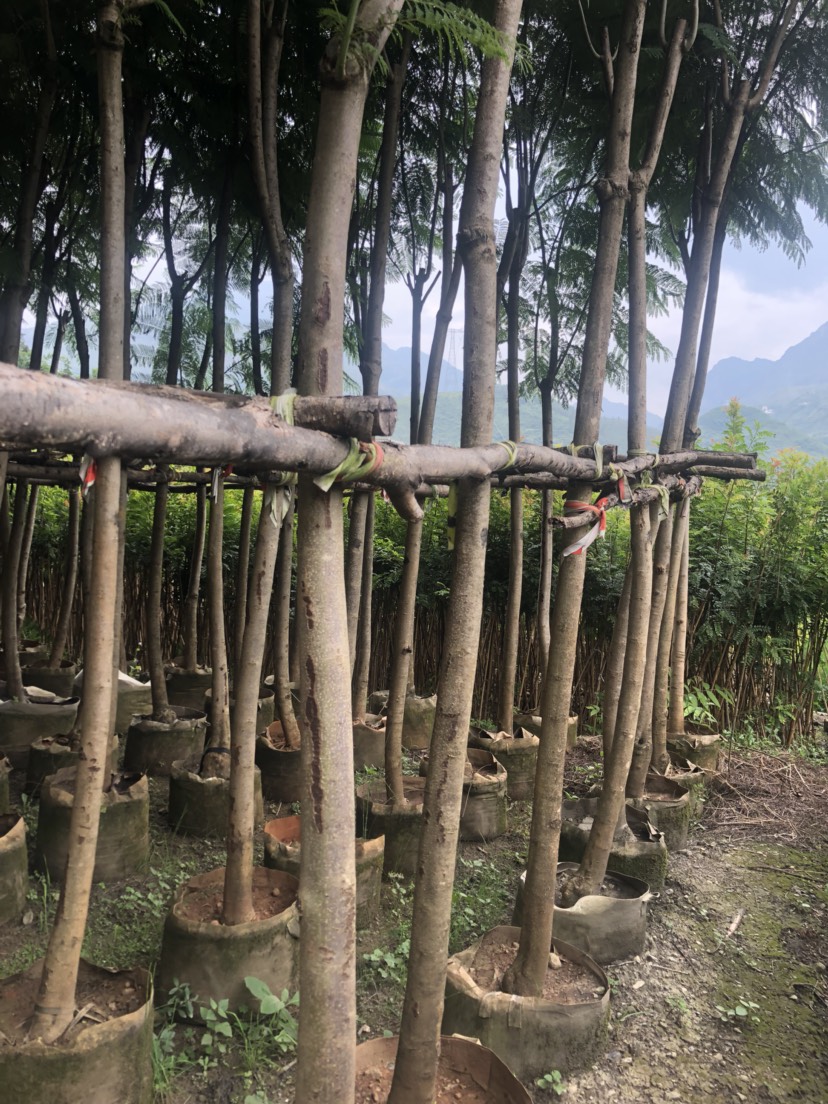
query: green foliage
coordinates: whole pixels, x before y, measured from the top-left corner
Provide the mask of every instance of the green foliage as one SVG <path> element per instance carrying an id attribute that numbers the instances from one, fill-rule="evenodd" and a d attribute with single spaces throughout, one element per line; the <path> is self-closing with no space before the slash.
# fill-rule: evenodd
<path id="1" fill-rule="evenodd" d="M 555 1069 L 550 1071 L 535 1080 L 535 1084 L 540 1088 L 552 1092 L 557 1095 L 562 1095 L 567 1091 L 561 1074 L 559 1070 Z"/>

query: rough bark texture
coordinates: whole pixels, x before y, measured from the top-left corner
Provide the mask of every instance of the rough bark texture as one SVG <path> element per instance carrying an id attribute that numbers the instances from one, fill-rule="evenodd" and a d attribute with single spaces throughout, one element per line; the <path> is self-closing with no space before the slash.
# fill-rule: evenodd
<path id="1" fill-rule="evenodd" d="M 438 703 L 430 749 L 414 897 L 410 956 L 398 1052 L 388 1104 L 431 1104 L 434 1099 L 448 950 L 453 884 L 473 686 L 482 612 L 483 583 L 490 500 L 489 484 L 465 479 L 459 483 L 455 550 L 451 590 L 438 685 Z M 513 46 L 521 11 L 521 0 L 497 0 L 493 21 L 510 45 L 509 61 L 491 58 L 484 61 L 465 191 L 460 216 L 458 242 L 465 278 L 465 319 L 462 446 L 477 445 L 491 441 L 497 340 L 497 267 L 493 220 Z"/>
<path id="2" fill-rule="evenodd" d="M 353 736 L 349 704 L 351 679 L 344 586 L 342 495 L 338 487 L 323 493 L 308 475 L 301 475 L 297 575 L 297 617 L 304 786 L 301 840 L 302 855 L 300 976 L 303 1010 L 299 1031 L 296 1097 L 309 1104 L 348 1104 L 354 1097 L 356 874 L 354 852 Z M 347 235 L 369 72 L 344 39 L 331 41 L 321 64 L 322 93 L 308 210 L 299 337 L 299 391 L 304 394 L 338 394 L 342 391 L 343 313 Z M 403 0 L 366 0 L 356 11 L 354 32 L 381 52 Z"/>
<path id="3" fill-rule="evenodd" d="M 551 644 L 541 702 L 543 723 L 536 776 L 525 892 L 524 918 L 517 957 L 502 980 L 502 990 L 525 996 L 540 996 L 547 968 L 552 929 L 564 761 L 586 558 L 583 554 L 565 557 L 560 567 L 551 626 Z M 612 96 L 605 176 L 596 185 L 600 208 L 599 234 L 584 340 L 584 354 L 574 433 L 576 445 L 597 441 L 612 317 L 612 306 L 629 176 L 630 134 L 645 6 L 642 0 L 627 0 L 624 7 L 617 71 Z M 578 501 L 590 496 L 590 483 L 572 486 L 567 499 Z M 580 536 L 579 529 L 570 534 L 574 543 Z"/>
<path id="4" fill-rule="evenodd" d="M 227 845 L 222 918 L 225 924 L 247 923 L 255 918 L 252 899 L 255 819 L 255 770 L 256 718 L 269 609 L 281 527 L 270 515 L 273 496 L 284 492 L 268 486 L 264 493 L 259 520 L 252 572 L 251 601 L 249 605 L 234 682 L 235 706 L 231 732 L 231 759 Z"/>
<path id="5" fill-rule="evenodd" d="M 58 667 L 66 650 L 77 582 L 79 565 L 80 527 L 80 490 L 73 486 L 69 491 L 69 508 L 67 530 L 67 543 L 66 564 L 60 608 L 54 634 L 48 663 L 50 667 Z"/>

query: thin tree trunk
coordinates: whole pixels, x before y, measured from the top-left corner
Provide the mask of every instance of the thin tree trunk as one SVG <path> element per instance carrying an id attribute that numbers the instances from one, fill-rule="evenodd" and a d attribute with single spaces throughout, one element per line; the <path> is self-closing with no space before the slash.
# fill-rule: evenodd
<path id="1" fill-rule="evenodd" d="M 226 309 L 230 228 L 230 222 L 232 207 L 232 169 L 229 154 L 228 156 L 218 208 L 215 238 L 215 262 L 213 282 L 212 353 L 212 391 L 223 393 L 225 388 L 226 340 Z"/>
<path id="2" fill-rule="evenodd" d="M 274 632 L 274 679 L 276 695 L 276 708 L 287 746 L 294 750 L 300 747 L 300 732 L 294 709 L 290 669 L 290 634 L 291 588 L 293 568 L 293 522 L 296 499 L 293 496 L 282 524 L 282 534 L 278 555 L 276 578 L 277 587 Z"/>
<path id="3" fill-rule="evenodd" d="M 80 367 L 80 379 L 90 379 L 90 360 L 89 349 L 82 306 L 74 283 L 70 282 L 68 288 L 68 294 L 75 337 L 75 341 Z"/>
<path id="4" fill-rule="evenodd" d="M 21 547 L 17 581 L 17 595 L 16 600 L 19 632 L 22 628 L 26 613 L 26 595 L 31 549 L 34 531 L 40 487 L 33 483 L 29 494 L 23 539 Z"/>
<path id="5" fill-rule="evenodd" d="M 422 521 L 408 521 L 402 573 L 397 601 L 392 650 L 392 660 L 386 723 L 385 754 L 385 778 L 389 801 L 396 807 L 405 806 L 402 772 L 402 739 L 405 703 L 413 654 L 417 586 L 423 526 Z"/>
<path id="6" fill-rule="evenodd" d="M 229 747 L 230 729 L 227 654 L 225 630 L 223 572 L 223 549 L 224 475 L 220 472 L 214 482 L 215 496 L 211 501 L 207 548 L 207 591 L 210 638 L 210 660 L 212 671 L 209 747 Z"/>
<path id="7" fill-rule="evenodd" d="M 688 590 L 690 529 L 689 520 L 689 499 L 688 501 L 688 516 L 684 529 L 673 635 L 672 665 L 667 730 L 669 736 L 685 734 L 685 714 L 686 645 L 688 621 Z"/>
<path id="8" fill-rule="evenodd" d="M 231 736 L 231 761 L 228 829 L 222 919 L 225 924 L 231 925 L 249 922 L 255 918 L 252 895 L 255 821 L 255 769 L 256 717 L 269 610 L 281 527 L 272 517 L 271 506 L 274 497 L 283 491 L 268 485 L 263 494 L 252 570 L 253 586 L 235 678 L 235 707 Z"/>
<path id="9" fill-rule="evenodd" d="M 185 599 L 183 615 L 183 668 L 188 671 L 195 671 L 198 666 L 198 618 L 200 585 L 206 533 L 206 513 L 207 491 L 206 485 L 199 485 L 196 494 L 196 505 L 195 526 L 189 566 L 188 587 Z"/>
<path id="10" fill-rule="evenodd" d="M 297 620 L 301 702 L 303 786 L 301 836 L 303 874 L 300 889 L 302 920 L 299 980 L 302 1002 L 296 1082 L 296 1100 L 328 1104 L 351 1104 L 354 1098 L 356 1010 L 355 989 L 355 918 L 356 878 L 354 845 L 353 736 L 349 704 L 351 683 L 344 584 L 342 491 L 337 485 L 323 493 L 308 475 L 299 475 L 300 500 L 297 575 Z M 304 394 L 338 394 L 342 392 L 343 310 L 349 215 L 352 206 L 360 138 L 371 63 L 349 51 L 349 41 L 336 38 L 329 44 L 321 65 L 321 102 L 308 209 L 299 336 L 299 391 Z M 402 5 L 402 0 L 366 0 L 352 9 L 354 36 L 370 38 L 373 50 L 380 54 Z"/>
<path id="11" fill-rule="evenodd" d="M 517 957 L 502 979 L 502 990 L 524 996 L 540 996 L 546 974 L 551 943 L 564 761 L 586 561 L 585 554 L 565 556 L 560 566 L 551 626 L 552 641 L 543 690 L 541 710 L 543 721 L 536 775 L 525 893 L 524 919 Z M 597 440 L 612 319 L 612 308 L 629 175 L 630 134 L 645 4 L 640 0 L 627 0 L 624 7 L 618 66 L 612 96 L 605 176 L 596 186 L 600 207 L 598 242 L 585 333 L 583 362 L 573 440 L 578 444 Z M 581 501 L 592 491 L 589 484 L 570 487 L 567 501 Z M 569 530 L 567 534 L 575 543 L 585 530 Z"/>
<path id="12" fill-rule="evenodd" d="M 58 312 L 56 319 L 56 329 L 54 342 L 51 355 L 50 366 L 50 374 L 57 375 L 59 371 L 66 326 L 70 317 L 70 312 L 63 309 Z"/>
<path id="13" fill-rule="evenodd" d="M 162 648 L 161 629 L 163 582 L 164 538 L 169 488 L 166 477 L 169 470 L 165 466 L 159 473 L 160 478 L 155 490 L 146 610 L 146 640 L 147 660 L 151 686 L 154 720 L 167 724 L 175 719 L 175 713 L 171 712 L 167 690 Z"/>
<path id="14" fill-rule="evenodd" d="M 355 668 L 361 598 L 363 563 L 366 544 L 366 527 L 368 511 L 368 503 L 372 493 L 367 491 L 354 491 L 351 497 L 349 516 L 349 532 L 345 573 L 345 585 L 350 662 L 352 675 Z"/>
<path id="15" fill-rule="evenodd" d="M 352 711 L 354 722 L 364 721 L 367 703 L 372 637 L 372 592 L 375 498 L 372 492 L 369 496 L 365 528 L 365 546 L 362 571 L 361 600 L 356 658 L 352 683 L 353 688 Z"/>
<path id="16" fill-rule="evenodd" d="M 91 583 L 88 636 L 84 674 L 84 711 L 80 751 L 68 835 L 70 846 L 61 893 L 45 959 L 29 1036 L 54 1042 L 68 1027 L 75 1013 L 75 991 L 96 855 L 103 790 L 101 781 L 107 776 L 113 690 L 117 593 L 119 507 L 121 498 L 121 463 L 116 457 L 99 459 L 94 493 L 95 517 L 93 555 L 95 569 Z"/>
<path id="17" fill-rule="evenodd" d="M 670 659 L 682 557 L 684 548 L 684 534 L 689 512 L 689 499 L 684 499 L 676 508 L 665 603 L 661 622 L 655 672 L 652 724 L 652 742 L 651 765 L 656 771 L 664 773 L 669 763 L 667 748 L 667 720 Z"/>
<path id="18" fill-rule="evenodd" d="M 553 500 L 551 491 L 543 490 L 541 494 L 541 503 L 540 526 L 541 532 L 537 624 L 538 658 L 538 670 L 540 682 L 542 684 L 548 660 L 550 645 L 550 614 L 554 560 L 554 549 L 552 519 L 553 513 Z M 541 385 L 542 433 L 542 443 L 548 447 L 552 446 L 552 383 L 548 386 Z"/>
<path id="19" fill-rule="evenodd" d="M 80 490 L 73 486 L 69 491 L 69 509 L 68 518 L 66 564 L 59 613 L 55 629 L 48 663 L 48 667 L 57 668 L 60 664 L 66 651 L 72 614 L 79 567 L 80 527 Z"/>
<path id="20" fill-rule="evenodd" d="M 604 681 L 603 706 L 603 753 L 605 763 L 609 761 L 613 743 L 624 670 L 629 623 L 630 597 L 632 586 L 632 572 L 629 567 L 625 572 L 624 582 L 619 600 L 608 656 Z"/>
<path id="21" fill-rule="evenodd" d="M 388 1104 L 432 1104 L 435 1094 L 454 878 L 468 734 L 481 623 L 486 541 L 491 496 L 488 483 L 464 479 L 459 482 L 454 564 L 437 693 L 437 709 L 430 748 L 414 897 L 408 973 L 398 1052 Z M 489 57 L 483 62 L 474 131 L 458 232 L 458 246 L 463 262 L 466 301 L 461 445 L 467 447 L 491 441 L 494 402 L 494 371 L 497 342 L 497 266 L 493 223 L 512 55 L 522 6 L 520 0 L 497 0 L 493 21 L 508 45 L 508 61 Z"/>
<path id="22" fill-rule="evenodd" d="M 235 677 L 239 667 L 244 638 L 247 606 L 249 568 L 250 564 L 251 531 L 254 491 L 253 487 L 246 487 L 243 492 L 238 545 L 236 581 L 234 600 L 234 656 L 233 679 L 235 686 Z"/>
<path id="23" fill-rule="evenodd" d="M 650 507 L 637 505 L 631 512 L 631 542 L 632 574 L 629 622 L 623 679 L 611 755 L 605 766 L 602 795 L 578 872 L 568 884 L 562 887 L 562 900 L 569 905 L 587 894 L 597 893 L 605 874 L 616 828 L 624 814 L 626 783 L 636 736 L 647 648 L 652 588 L 653 559 L 650 538 L 651 524 Z"/>
<path id="24" fill-rule="evenodd" d="M 5 662 L 6 694 L 16 701 L 28 701 L 23 684 L 19 656 L 19 643 L 17 609 L 17 585 L 25 527 L 28 489 L 26 481 L 17 479 L 9 540 L 3 567 L 2 633 Z"/>

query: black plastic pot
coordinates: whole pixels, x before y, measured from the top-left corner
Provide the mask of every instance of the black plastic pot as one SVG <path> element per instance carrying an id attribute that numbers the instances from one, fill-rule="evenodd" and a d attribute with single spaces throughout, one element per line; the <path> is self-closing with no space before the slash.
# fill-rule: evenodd
<path id="1" fill-rule="evenodd" d="M 493 755 L 506 771 L 507 777 L 507 795 L 511 801 L 532 800 L 540 739 L 525 729 L 519 727 L 513 735 L 503 732 L 489 733 L 481 729 L 470 729 L 469 747 L 484 750 Z"/>
<path id="2" fill-rule="evenodd" d="M 403 776 L 404 793 L 409 806 L 402 808 L 395 808 L 388 803 L 385 782 L 380 779 L 356 788 L 356 817 L 357 831 L 367 838 L 372 839 L 384 836 L 383 876 L 398 873 L 411 878 L 416 874 L 420 835 L 422 826 L 422 810 L 425 779 L 420 777 Z"/>
<path id="3" fill-rule="evenodd" d="M 198 668 L 194 670 L 188 670 L 174 666 L 169 666 L 165 669 L 168 699 L 172 705 L 181 706 L 202 711 L 204 710 L 205 695 L 212 685 L 212 668 Z"/>
<path id="4" fill-rule="evenodd" d="M 230 789 L 228 780 L 219 778 L 205 778 L 200 775 L 201 756 L 173 762 L 170 773 L 168 824 L 176 832 L 186 835 L 217 839 L 226 837 L 229 815 Z M 264 818 L 261 777 L 260 771 L 255 767 L 254 783 L 255 789 L 255 815 L 257 823 L 261 823 Z"/>
<path id="5" fill-rule="evenodd" d="M 467 751 L 466 777 L 463 783 L 463 799 L 460 821 L 460 839 L 464 841 L 492 840 L 505 833 L 507 826 L 507 773 L 502 764 L 489 751 L 473 748 Z M 428 756 L 420 761 L 419 772 L 424 777 L 428 772 Z"/>
<path id="6" fill-rule="evenodd" d="M 404 749 L 419 750 L 427 749 L 430 745 L 436 713 L 436 695 L 425 697 L 414 694 L 408 694 L 405 699 L 402 739 Z M 372 713 L 379 714 L 386 708 L 389 695 L 387 690 L 374 692 L 369 699 L 369 708 Z"/>
<path id="7" fill-rule="evenodd" d="M 271 741 L 271 736 L 281 733 L 281 725 L 276 721 L 268 727 L 268 731 L 259 735 L 256 741 L 256 764 L 261 772 L 263 794 L 268 801 L 289 805 L 301 800 L 303 788 L 303 778 L 300 749 L 276 748 Z"/>
<path id="8" fill-rule="evenodd" d="M 646 814 L 626 804 L 626 818 L 630 835 L 614 843 L 609 857 L 608 868 L 647 883 L 654 892 L 663 887 L 668 865 L 668 851 L 662 835 L 649 821 Z M 560 860 L 579 863 L 584 853 L 599 799 L 591 796 L 562 802 L 562 822 L 559 853 Z"/>
<path id="9" fill-rule="evenodd" d="M 124 770 L 132 772 L 143 772 L 155 776 L 169 776 L 173 762 L 201 755 L 206 738 L 207 718 L 203 712 L 183 706 L 171 706 L 178 718 L 172 725 L 156 721 L 150 716 L 134 717 L 127 734 L 124 759 Z"/>
<path id="10" fill-rule="evenodd" d="M 380 768 L 384 766 L 385 757 L 386 719 L 372 714 L 367 714 L 362 722 L 354 723 L 353 728 L 354 760 L 354 770 L 358 771 L 368 767 Z"/>
<path id="11" fill-rule="evenodd" d="M 0 757 L 5 755 L 15 769 L 25 769 L 31 744 L 42 738 L 70 732 L 75 724 L 78 708 L 78 698 L 58 701 L 33 699 L 28 702 L 5 701 L 0 703 Z"/>
<path id="12" fill-rule="evenodd" d="M 26 771 L 25 792 L 31 796 L 38 796 L 44 780 L 60 770 L 74 765 L 79 757 L 79 746 L 67 736 L 55 736 L 35 741 L 30 747 Z M 117 734 L 113 733 L 110 743 L 110 754 L 108 768 L 111 775 L 117 771 L 119 751 L 119 742 Z"/>
<path id="13" fill-rule="evenodd" d="M 78 669 L 77 664 L 68 660 L 64 660 L 56 667 L 48 667 L 48 660 L 43 660 L 30 666 L 22 667 L 21 672 L 25 686 L 33 686 L 61 697 L 71 697 L 73 693 L 73 685 Z"/>

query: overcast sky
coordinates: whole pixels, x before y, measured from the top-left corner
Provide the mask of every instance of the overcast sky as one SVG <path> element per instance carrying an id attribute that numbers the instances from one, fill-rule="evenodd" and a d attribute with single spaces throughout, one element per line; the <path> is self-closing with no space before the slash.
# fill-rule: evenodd
<path id="1" fill-rule="evenodd" d="M 776 247 L 761 253 L 747 246 L 740 249 L 728 243 L 723 263 L 711 365 L 724 358 L 734 356 L 749 360 L 759 357 L 776 359 L 828 320 L 828 229 L 808 218 L 807 225 L 812 247 L 805 264 L 800 269 Z M 383 340 L 392 349 L 410 345 L 411 298 L 404 283 L 398 282 L 387 287 L 385 313 L 391 320 L 384 330 Z M 655 413 L 664 414 L 672 369 L 672 360 L 650 367 L 648 408 Z M 677 346 L 682 313 L 678 310 L 651 322 L 651 329 L 674 354 Z M 446 359 L 462 368 L 462 288 L 454 314 Z M 436 288 L 426 306 L 423 319 L 423 349 L 429 348 L 438 302 Z M 608 398 L 624 399 L 624 395 L 607 389 Z"/>

